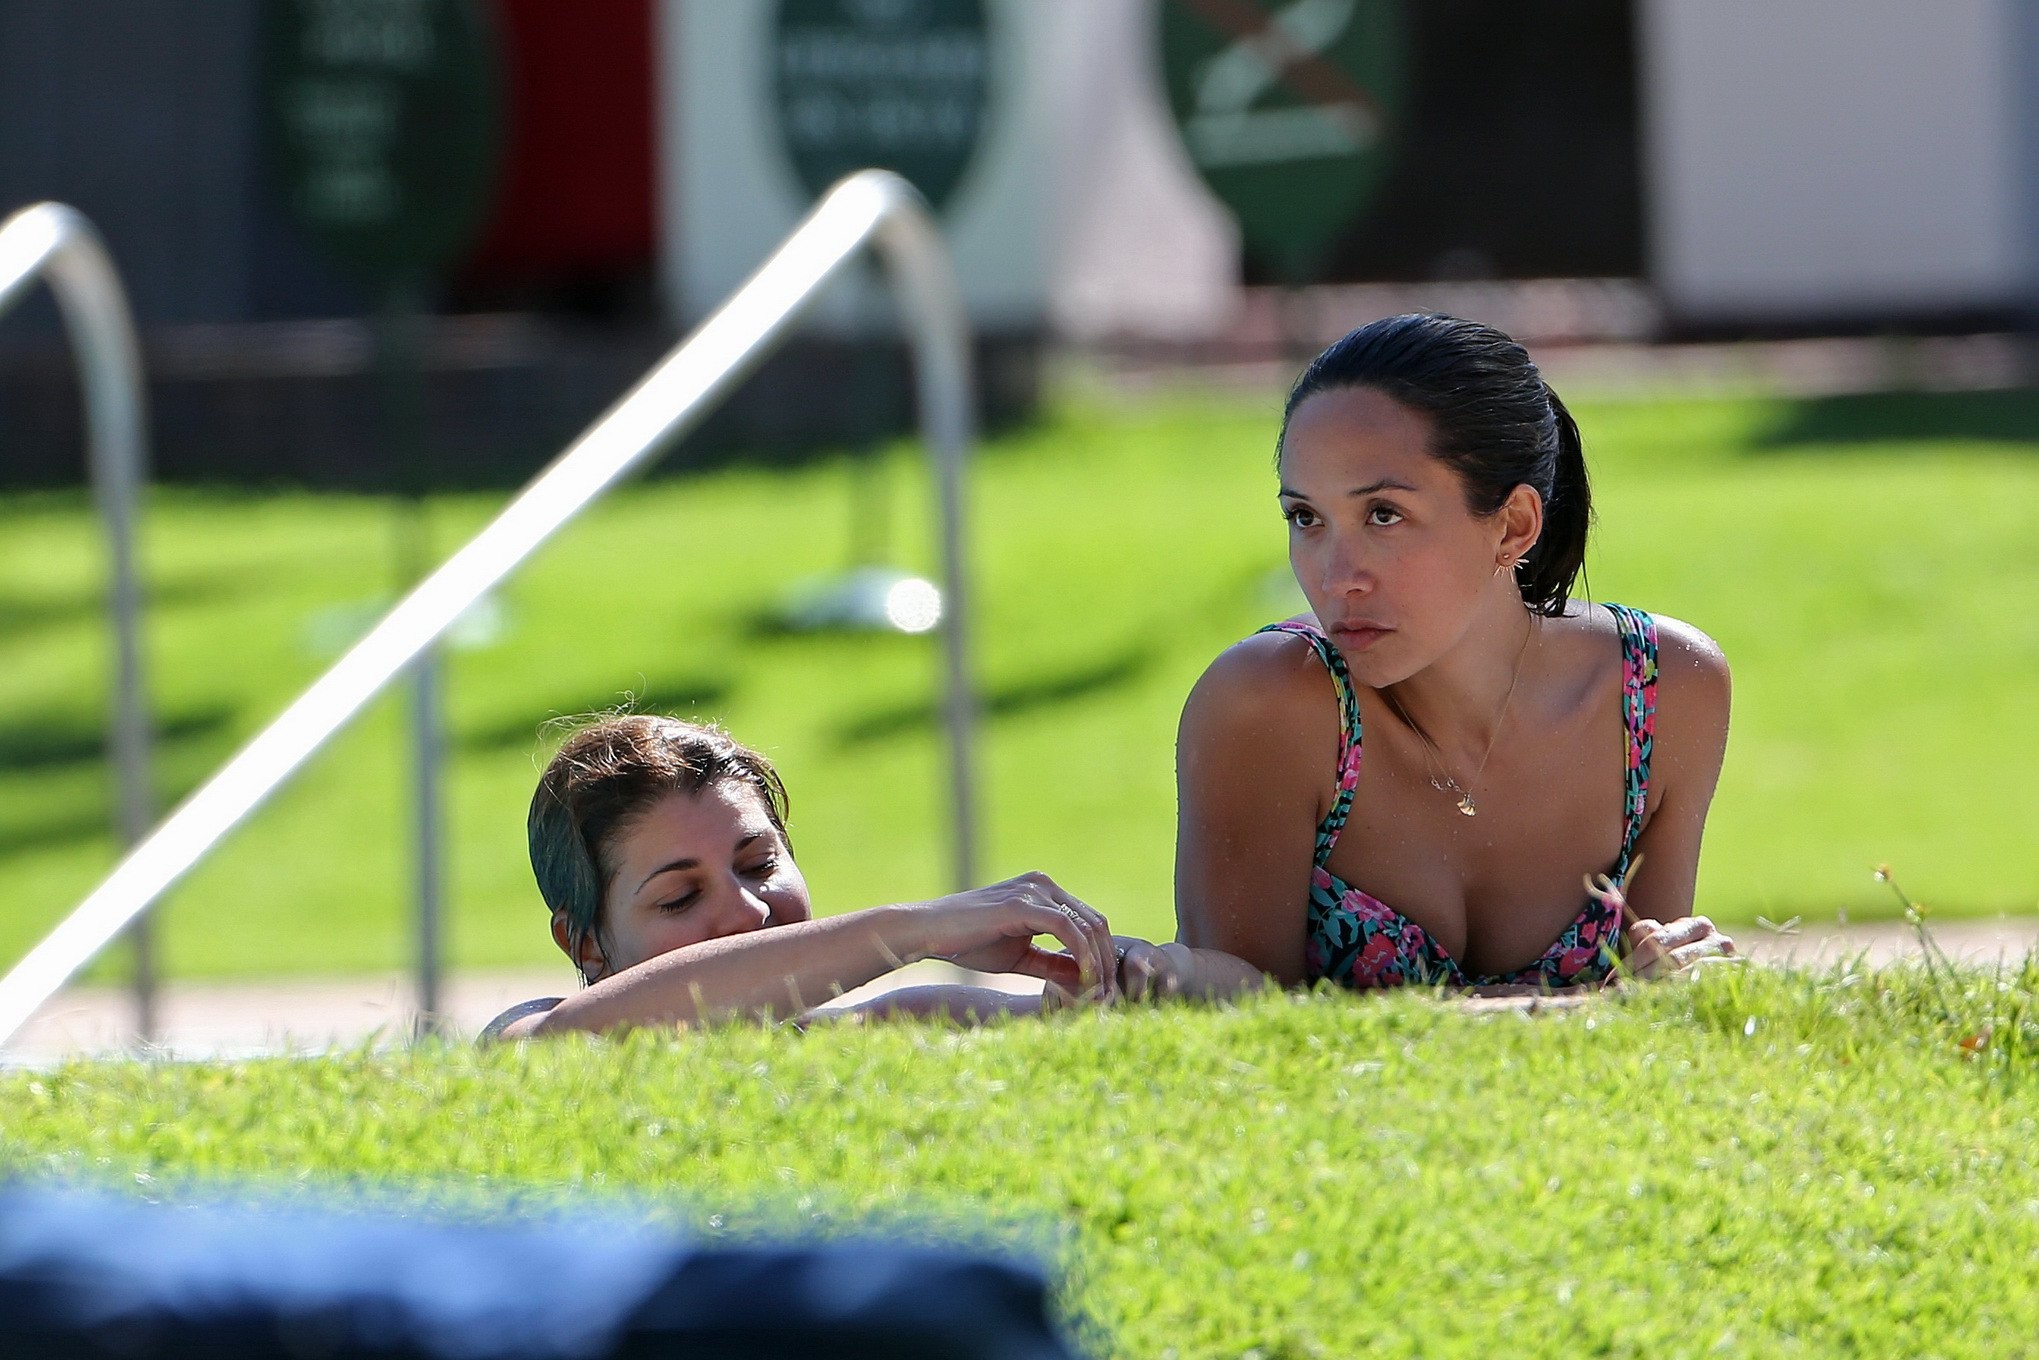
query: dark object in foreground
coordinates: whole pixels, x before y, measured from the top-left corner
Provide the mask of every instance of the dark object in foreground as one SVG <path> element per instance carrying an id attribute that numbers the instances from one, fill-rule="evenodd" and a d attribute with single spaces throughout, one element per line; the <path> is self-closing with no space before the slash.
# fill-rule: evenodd
<path id="1" fill-rule="evenodd" d="M 587 1216 L 552 1221 L 438 1222 L 384 1212 L 150 1206 L 99 1194 L 17 1190 L 0 1195 L 0 1353 L 58 1360 L 226 1357 L 531 1360 L 571 1357 L 905 1357 L 909 1359 L 1063 1360 L 1070 1355 L 1048 1321 L 1046 1280 L 1033 1269 L 966 1252 L 868 1242 L 799 1247 L 696 1248 L 631 1221 Z"/>

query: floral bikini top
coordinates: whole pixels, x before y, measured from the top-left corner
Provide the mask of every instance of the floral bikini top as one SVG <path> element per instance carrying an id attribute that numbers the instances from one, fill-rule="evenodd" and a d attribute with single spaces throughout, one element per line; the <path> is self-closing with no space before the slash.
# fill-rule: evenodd
<path id="1" fill-rule="evenodd" d="M 1291 633 L 1308 641 L 1333 678 L 1340 700 L 1341 726 L 1337 798 L 1317 831 L 1307 916 L 1306 967 L 1310 979 L 1324 978 L 1355 988 L 1391 986 L 1414 982 L 1459 987 L 1501 984 L 1530 984 L 1557 988 L 1599 981 L 1611 973 L 1622 927 L 1615 907 L 1594 897 L 1541 957 L 1524 969 L 1495 976 L 1470 975 L 1417 924 L 1330 873 L 1326 864 L 1349 817 L 1361 765 L 1361 722 L 1354 686 L 1343 658 L 1322 630 L 1290 621 L 1259 630 Z M 1620 634 L 1623 666 L 1623 713 L 1626 743 L 1624 827 L 1621 851 L 1609 877 L 1620 886 L 1630 869 L 1644 816 L 1652 748 L 1658 672 L 1657 627 L 1646 612 L 1609 604 Z"/>

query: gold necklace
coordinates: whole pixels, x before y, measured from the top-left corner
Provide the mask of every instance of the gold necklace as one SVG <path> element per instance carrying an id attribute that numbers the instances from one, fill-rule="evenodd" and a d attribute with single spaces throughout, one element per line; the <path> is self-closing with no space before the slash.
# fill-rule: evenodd
<path id="1" fill-rule="evenodd" d="M 1458 794 L 1457 809 L 1463 816 L 1470 818 L 1477 816 L 1477 805 L 1470 790 L 1456 781 L 1445 767 L 1441 751 L 1424 730 L 1410 718 L 1392 693 L 1382 689 L 1381 694 L 1397 717 L 1420 737 L 1432 772 L 1428 776 L 1430 784 L 1441 793 Z M 1518 682 L 1522 664 L 1535 620 L 1533 616 L 1528 623 L 1514 663 L 1510 682 L 1497 715 L 1493 732 L 1478 765 L 1470 778 L 1470 782 L 1478 782 L 1497 742 Z"/>

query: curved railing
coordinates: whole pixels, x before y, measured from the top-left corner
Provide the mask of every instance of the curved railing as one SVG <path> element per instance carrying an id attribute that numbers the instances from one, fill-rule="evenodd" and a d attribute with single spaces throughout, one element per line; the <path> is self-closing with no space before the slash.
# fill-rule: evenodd
<path id="1" fill-rule="evenodd" d="M 115 824 L 123 845 L 131 847 L 141 840 L 153 819 L 149 775 L 151 737 L 139 634 L 141 602 L 134 542 L 141 489 L 146 476 L 145 407 L 133 318 L 117 273 L 97 231 L 81 213 L 61 203 L 45 202 L 19 210 L 0 225 L 0 315 L 4 315 L 41 280 L 51 287 L 77 356 L 85 407 L 90 478 L 106 535 L 110 562 L 110 610 L 114 642 L 114 678 L 109 746 L 116 792 Z M 132 933 L 138 1030 L 145 1038 L 155 1030 L 155 983 L 152 945 L 144 921 Z"/>
<path id="2" fill-rule="evenodd" d="M 968 665 L 963 480 L 973 421 L 968 323 L 941 235 L 919 196 L 904 180 L 887 171 L 861 171 L 838 184 L 735 294 L 519 493 L 497 517 L 392 608 L 371 631 L 132 850 L 91 894 L 0 981 L 0 1043 L 4 1043 L 73 975 L 256 808 L 338 730 L 412 664 L 469 608 L 593 501 L 692 427 L 759 362 L 810 301 L 868 243 L 879 253 L 901 301 L 917 372 L 920 425 L 938 476 L 944 584 L 945 684 L 954 844 L 953 872 L 959 886 L 974 881 L 973 702 Z"/>

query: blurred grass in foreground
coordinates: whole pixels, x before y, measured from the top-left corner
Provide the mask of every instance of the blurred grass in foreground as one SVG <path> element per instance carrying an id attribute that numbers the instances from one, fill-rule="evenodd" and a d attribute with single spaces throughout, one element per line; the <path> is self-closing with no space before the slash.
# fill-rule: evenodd
<path id="1" fill-rule="evenodd" d="M 1868 869 L 1889 860 L 1941 915 L 2039 911 L 2036 673 L 2039 649 L 2039 393 L 1579 404 L 1601 517 L 1589 568 L 1592 593 L 1687 618 L 1720 639 L 1737 672 L 1734 735 L 1707 842 L 1700 907 L 1724 919 L 1890 915 Z M 854 464 L 837 458 L 798 469 L 737 469 L 629 487 L 549 546 L 504 592 L 505 636 L 450 661 L 452 954 L 461 967 L 553 959 L 524 855 L 522 816 L 542 756 L 541 721 L 641 696 L 644 706 L 718 718 L 780 761 L 792 791 L 796 846 L 823 911 L 927 895 L 946 888 L 933 639 L 779 635 L 764 617 L 793 580 L 846 565 Z M 1043 867 L 1136 934 L 1172 931 L 1173 732 L 1182 697 L 1212 655 L 1289 608 L 1270 460 L 1276 397 L 1065 402 L 1036 428 L 987 445 L 974 484 L 987 876 Z M 155 493 L 145 535 L 164 799 L 187 791 L 320 671 L 334 614 L 388 590 L 392 509 L 372 498 L 167 489 Z M 105 679 L 96 530 L 82 495 L 0 496 L 0 963 L 11 962 L 111 865 L 100 743 Z M 172 976 L 395 968 L 407 954 L 407 774 L 396 700 L 383 701 L 175 892 L 163 917 Z M 886 454 L 897 560 L 928 570 L 927 495 L 916 449 Z M 500 504 L 500 497 L 444 496 L 431 505 L 437 544 L 449 552 Z"/>
<path id="2" fill-rule="evenodd" d="M 1472 1015 L 1424 996 L 1266 995 L 1229 1010 L 1162 1009 L 1076 1014 L 964 1032 L 936 1025 L 820 1026 L 803 1035 L 738 1026 L 700 1034 L 209 1065 L 86 1064 L 0 1078 L 0 1174 L 81 1179 L 172 1202 L 222 1180 L 279 1190 L 380 1186 L 425 1201 L 491 1204 L 618 1198 L 694 1225 L 710 1239 L 839 1231 L 890 1221 L 973 1234 L 991 1223 L 1039 1241 L 1041 1225 L 1065 1225 L 1065 1304 L 1097 1354 L 1207 1356 L 1762 1354 L 2000 1356 L 2039 1332 L 2031 1268 L 2039 1243 L 2039 963 L 1996 972 L 1726 969 L 1558 1013 Z"/>

